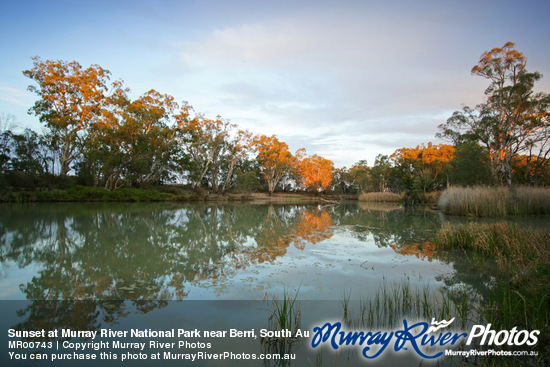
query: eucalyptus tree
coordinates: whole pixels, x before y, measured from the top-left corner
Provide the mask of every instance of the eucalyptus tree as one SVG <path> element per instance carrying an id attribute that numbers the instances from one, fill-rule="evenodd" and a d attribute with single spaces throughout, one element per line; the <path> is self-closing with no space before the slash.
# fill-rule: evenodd
<path id="1" fill-rule="evenodd" d="M 13 130 L 15 127 L 15 118 L 13 115 L 2 113 L 0 116 L 0 173 L 4 171 L 9 168 L 9 163 L 11 158 Z"/>
<path id="2" fill-rule="evenodd" d="M 274 136 L 269 137 L 261 135 L 253 138 L 252 143 L 252 147 L 256 153 L 256 159 L 259 163 L 260 169 L 267 183 L 269 195 L 272 195 L 277 185 L 282 178 L 292 172 L 296 165 L 296 159 L 290 152 L 287 144 L 279 140 Z"/>
<path id="3" fill-rule="evenodd" d="M 514 48 L 514 43 L 509 42 L 500 48 L 495 48 L 482 54 L 478 63 L 472 69 L 472 74 L 486 78 L 490 83 L 485 92 L 485 101 L 474 108 L 466 106 L 461 111 L 457 111 L 443 124 L 439 126 L 440 131 L 436 136 L 451 138 L 456 146 L 467 140 L 479 141 L 489 154 L 494 183 L 512 185 L 512 160 L 516 155 L 528 152 L 532 154 L 533 148 L 538 152 L 542 149 L 548 151 L 547 142 L 548 137 L 550 96 L 546 93 L 534 93 L 534 85 L 542 76 L 539 72 L 527 72 L 527 58 Z"/>
<path id="4" fill-rule="evenodd" d="M 99 118 L 111 92 L 121 87 L 121 82 L 109 83 L 110 72 L 95 64 L 85 69 L 76 61 L 71 62 L 50 60 L 43 61 L 38 57 L 33 57 L 33 69 L 23 71 L 23 73 L 37 84 L 29 86 L 29 90 L 37 94 L 39 98 L 30 109 L 29 113 L 35 114 L 58 139 L 60 148 L 59 161 L 61 175 L 66 175 L 71 169 L 72 162 L 79 156 L 81 147 L 85 139 L 90 125 Z"/>
<path id="5" fill-rule="evenodd" d="M 104 109 L 101 118 L 90 126 L 88 135 L 84 149 L 84 160 L 83 165 L 93 176 L 95 185 L 102 184 L 108 189 L 113 190 L 126 184 L 134 186 L 140 186 L 161 181 L 169 177 L 172 168 L 176 145 L 175 134 L 174 110 L 178 107 L 172 96 L 151 90 L 135 100 L 131 100 L 126 92 L 120 90 L 109 98 L 109 108 Z"/>
<path id="6" fill-rule="evenodd" d="M 240 160 L 246 159 L 249 151 L 251 135 L 248 131 L 239 129 L 238 126 L 218 116 L 214 119 L 209 119 L 201 114 L 195 114 L 193 108 L 184 102 L 179 113 L 175 116 L 177 124 L 176 131 L 176 139 L 178 140 L 179 156 L 176 160 L 179 164 L 179 173 L 186 173 L 188 179 L 195 189 L 207 185 L 216 193 L 224 192 L 233 186 L 235 182 L 235 168 Z"/>

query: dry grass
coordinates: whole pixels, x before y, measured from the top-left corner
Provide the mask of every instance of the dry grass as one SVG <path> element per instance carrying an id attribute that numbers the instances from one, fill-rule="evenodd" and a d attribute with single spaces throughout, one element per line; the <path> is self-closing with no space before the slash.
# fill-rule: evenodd
<path id="1" fill-rule="evenodd" d="M 386 192 L 372 192 L 370 193 L 361 193 L 358 199 L 359 201 L 372 202 L 395 202 L 397 203 L 402 201 L 403 195 L 394 193 Z"/>
<path id="2" fill-rule="evenodd" d="M 461 215 L 483 217 L 504 217 L 508 215 L 523 214 L 550 214 L 550 189 L 546 188 L 520 187 L 513 188 L 499 187 L 480 187 L 466 188 L 454 187 L 448 189 L 443 192 L 439 201 L 439 206 L 446 214 L 455 215 Z"/>

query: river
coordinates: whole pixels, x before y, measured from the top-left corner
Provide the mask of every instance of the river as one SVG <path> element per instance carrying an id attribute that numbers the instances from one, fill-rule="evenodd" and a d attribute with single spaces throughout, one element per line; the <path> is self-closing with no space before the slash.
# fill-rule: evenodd
<path id="1" fill-rule="evenodd" d="M 381 293 L 406 288 L 407 295 L 416 291 L 437 303 L 437 294 L 467 294 L 470 302 L 475 302 L 490 284 L 490 279 L 482 279 L 465 256 L 437 252 L 430 239 L 447 220 L 441 213 L 424 208 L 404 209 L 398 206 L 378 204 L 369 205 L 354 202 L 340 205 L 283 205 L 228 203 L 66 203 L 1 204 L 0 209 L 1 266 L 0 281 L 0 298 L 4 314 L 17 315 L 3 320 L 3 327 L 16 329 L 67 328 L 78 330 L 134 329 L 171 330 L 175 325 L 214 331 L 236 328 L 251 330 L 269 326 L 270 301 L 289 297 L 300 301 L 301 325 L 305 330 L 330 318 L 357 319 L 360 302 L 380 298 Z M 227 340 L 218 347 L 256 350 L 258 342 L 245 347 L 234 340 Z M 377 327 L 389 327 L 386 313 L 379 313 Z M 388 309 L 399 325 L 402 316 Z M 302 362 L 311 357 L 302 355 Z"/>

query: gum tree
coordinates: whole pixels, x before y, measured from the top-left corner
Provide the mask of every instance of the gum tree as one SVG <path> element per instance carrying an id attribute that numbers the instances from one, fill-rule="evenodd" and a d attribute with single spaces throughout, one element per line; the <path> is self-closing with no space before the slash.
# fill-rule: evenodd
<path id="1" fill-rule="evenodd" d="M 262 173 L 268 185 L 269 194 L 272 195 L 279 181 L 286 175 L 290 173 L 295 166 L 296 159 L 290 152 L 286 143 L 280 141 L 274 136 L 269 137 L 261 135 L 252 139 L 252 147 L 257 154 L 256 159 L 259 164 Z"/>
<path id="2" fill-rule="evenodd" d="M 306 150 L 303 148 L 296 152 L 296 167 L 300 182 L 306 189 L 310 189 L 317 193 L 325 190 L 331 185 L 334 168 L 333 162 L 318 155 L 307 156 Z"/>
<path id="3" fill-rule="evenodd" d="M 28 112 L 35 114 L 47 127 L 59 142 L 60 150 L 59 159 L 61 175 L 65 175 L 71 170 L 71 164 L 80 153 L 79 149 L 91 123 L 98 119 L 107 100 L 110 88 L 109 82 L 110 72 L 97 65 L 92 65 L 85 69 L 76 61 L 69 62 L 49 60 L 43 61 L 38 57 L 33 57 L 33 69 L 23 71 L 23 73 L 37 84 L 29 86 L 29 90 L 37 94 L 39 98 Z M 111 87 L 120 88 L 120 82 L 114 82 Z"/>
<path id="4" fill-rule="evenodd" d="M 509 42 L 500 48 L 495 48 L 482 54 L 478 63 L 472 69 L 472 74 L 480 76 L 491 82 L 485 91 L 486 101 L 473 108 L 465 106 L 462 111 L 457 111 L 448 119 L 446 123 L 439 126 L 440 132 L 436 136 L 450 138 L 457 145 L 469 140 L 480 142 L 489 153 L 492 174 L 494 183 L 512 185 L 512 158 L 538 144 L 548 133 L 548 107 L 550 103 L 550 96 L 545 93 L 535 93 L 533 89 L 536 82 L 543 76 L 537 72 L 528 72 L 526 68 L 527 60 L 524 54 L 515 50 L 514 43 Z"/>

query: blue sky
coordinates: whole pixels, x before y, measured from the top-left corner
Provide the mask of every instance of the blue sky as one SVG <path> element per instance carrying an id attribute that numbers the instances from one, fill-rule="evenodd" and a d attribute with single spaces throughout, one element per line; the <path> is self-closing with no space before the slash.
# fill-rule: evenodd
<path id="1" fill-rule="evenodd" d="M 122 79 L 136 97 L 151 89 L 174 96 L 177 101 L 187 101 L 198 111 L 212 118 L 219 115 L 257 134 L 275 135 L 289 144 L 292 151 L 305 147 L 310 154 L 318 154 L 334 161 L 337 167 L 349 166 L 364 158 L 371 166 L 377 153 L 390 154 L 397 149 L 434 141 L 437 127 L 464 104 L 472 106 L 482 101 L 487 81 L 469 74 L 482 52 L 511 41 L 528 57 L 528 69 L 546 75 L 536 88 L 550 93 L 550 1 L 499 1 L 495 0 L 433 1 L 188 1 L 13 1 L 0 0 L 0 113 L 14 114 L 21 127 L 41 128 L 37 118 L 26 113 L 37 97 L 26 90 L 30 82 L 21 72 L 32 67 L 32 56 L 56 60 L 77 61 L 85 67 L 95 63 L 111 71 L 113 79 Z"/>

